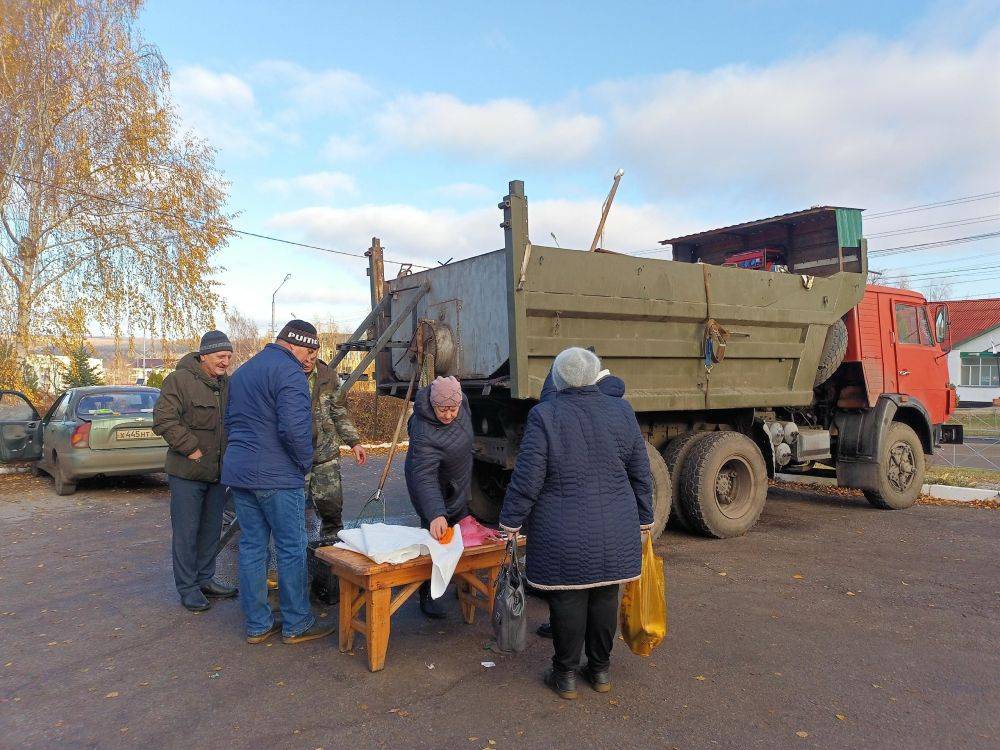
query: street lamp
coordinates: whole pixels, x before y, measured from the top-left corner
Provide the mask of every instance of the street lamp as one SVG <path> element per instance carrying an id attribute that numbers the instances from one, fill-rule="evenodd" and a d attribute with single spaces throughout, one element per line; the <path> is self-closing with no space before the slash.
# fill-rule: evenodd
<path id="1" fill-rule="evenodd" d="M 275 335 L 275 299 L 278 292 L 291 277 L 289 272 L 274 291 L 272 295 L 271 318 L 271 326 L 270 339 L 273 339 Z"/>

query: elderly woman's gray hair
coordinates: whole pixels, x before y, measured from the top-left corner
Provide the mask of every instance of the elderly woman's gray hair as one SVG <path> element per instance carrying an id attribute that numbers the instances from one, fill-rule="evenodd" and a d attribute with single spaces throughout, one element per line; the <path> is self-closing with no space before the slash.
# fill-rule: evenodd
<path id="1" fill-rule="evenodd" d="M 564 350 L 557 355 L 553 363 L 552 373 L 553 377 L 553 383 L 558 390 L 563 390 L 567 388 L 589 386 L 594 384 L 601 369 L 600 359 L 592 352 L 586 349 L 577 347 L 572 347 Z"/>

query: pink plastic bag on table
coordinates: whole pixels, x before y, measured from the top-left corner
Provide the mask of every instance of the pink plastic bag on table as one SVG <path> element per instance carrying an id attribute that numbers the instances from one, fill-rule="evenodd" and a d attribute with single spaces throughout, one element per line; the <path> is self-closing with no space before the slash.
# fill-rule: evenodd
<path id="1" fill-rule="evenodd" d="M 470 515 L 461 519 L 457 524 L 461 531 L 462 539 L 464 547 L 472 547 L 499 540 L 501 538 L 498 532 L 481 524 Z"/>

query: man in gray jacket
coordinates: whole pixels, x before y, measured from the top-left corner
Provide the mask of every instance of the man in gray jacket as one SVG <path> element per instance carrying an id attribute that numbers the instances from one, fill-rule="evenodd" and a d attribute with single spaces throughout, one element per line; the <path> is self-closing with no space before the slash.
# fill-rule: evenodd
<path id="1" fill-rule="evenodd" d="M 185 355 L 163 382 L 159 399 L 155 407 L 153 431 L 164 438 L 169 446 L 165 464 L 171 492 L 172 557 L 175 582 L 183 606 L 194 613 L 211 608 L 207 597 L 224 598 L 235 596 L 236 589 L 215 581 L 215 552 L 221 533 L 226 488 L 220 483 L 221 463 L 226 441 L 224 419 L 229 379 L 227 373 L 233 349 L 228 337 L 220 331 L 209 331 L 202 337 L 199 350 Z"/>

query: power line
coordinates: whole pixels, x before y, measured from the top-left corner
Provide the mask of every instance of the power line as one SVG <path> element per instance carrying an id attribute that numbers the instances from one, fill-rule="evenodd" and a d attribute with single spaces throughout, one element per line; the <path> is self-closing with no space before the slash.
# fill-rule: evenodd
<path id="1" fill-rule="evenodd" d="M 1000 236 L 1000 231 L 992 232 L 974 235 L 970 235 L 941 240 L 931 241 L 923 243 L 870 250 L 868 256 L 884 256 L 902 254 L 955 244 L 959 244 L 976 241 L 993 237 Z"/>
<path id="2" fill-rule="evenodd" d="M 994 221 L 1000 218 L 1000 214 L 987 215 L 920 226 L 904 228 L 866 235 L 868 239 L 914 233 L 918 232 L 985 222 Z"/>
<path id="3" fill-rule="evenodd" d="M 942 207 L 961 204 L 983 200 L 996 197 L 1000 197 L 1000 191 L 993 192 L 944 200 L 905 208 L 893 209 L 871 213 L 865 213 L 864 220 L 869 220 Z"/>
<path id="4" fill-rule="evenodd" d="M 90 198 L 136 211 L 152 213 L 205 226 L 210 222 L 155 208 L 136 205 L 114 198 L 54 184 L 49 182 L 0 169 L 0 173 L 13 178 L 41 185 L 56 191 Z M 367 255 L 328 248 L 241 229 L 230 227 L 233 233 L 255 238 L 324 252 L 337 255 L 366 259 Z M 430 267 L 417 264 L 384 258 L 384 262 L 400 265 L 406 265 L 425 270 Z"/>

